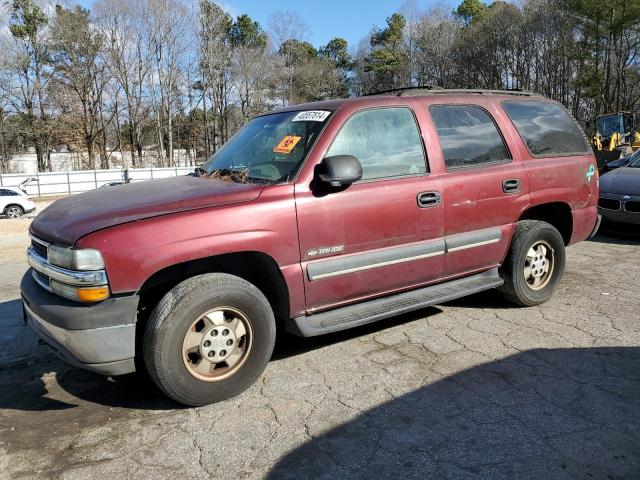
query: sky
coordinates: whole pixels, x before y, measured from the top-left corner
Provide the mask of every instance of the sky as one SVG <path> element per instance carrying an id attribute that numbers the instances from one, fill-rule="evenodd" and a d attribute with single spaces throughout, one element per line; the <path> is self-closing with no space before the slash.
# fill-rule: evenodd
<path id="1" fill-rule="evenodd" d="M 222 0 L 217 2 L 234 17 L 245 13 L 261 24 L 263 28 L 268 29 L 270 17 L 276 12 L 296 11 L 304 22 L 308 25 L 308 31 L 301 37 L 317 47 L 324 45 L 334 37 L 340 36 L 346 39 L 352 48 L 357 46 L 358 42 L 368 34 L 374 26 L 383 27 L 385 23 L 385 19 L 400 9 L 405 0 L 323 0 L 317 1 L 297 0 Z M 418 8 L 426 10 L 432 7 L 441 6 L 451 9 L 461 1 L 445 0 L 414 0 Z M 77 2 L 90 9 L 94 0 L 81 0 Z"/>

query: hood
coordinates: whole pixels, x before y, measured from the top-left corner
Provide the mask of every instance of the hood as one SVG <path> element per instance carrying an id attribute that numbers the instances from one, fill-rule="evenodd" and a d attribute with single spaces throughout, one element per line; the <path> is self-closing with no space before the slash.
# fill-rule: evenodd
<path id="1" fill-rule="evenodd" d="M 621 167 L 600 177 L 600 191 L 603 193 L 625 194 L 632 195 L 640 195 L 640 167 Z"/>
<path id="2" fill-rule="evenodd" d="M 94 190 L 58 200 L 39 214 L 30 227 L 30 233 L 46 241 L 68 245 L 72 245 L 83 236 L 102 229 L 125 223 L 167 214 L 197 209 L 250 201 L 257 199 L 262 191 L 263 185 L 231 183 L 189 176 L 182 176 Z"/>

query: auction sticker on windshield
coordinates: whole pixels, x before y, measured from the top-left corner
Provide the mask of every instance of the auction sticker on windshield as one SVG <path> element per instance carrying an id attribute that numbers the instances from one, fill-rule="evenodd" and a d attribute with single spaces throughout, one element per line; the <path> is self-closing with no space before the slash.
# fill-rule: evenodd
<path id="1" fill-rule="evenodd" d="M 301 139 L 303 137 L 297 136 L 285 136 L 278 145 L 274 148 L 273 152 L 278 153 L 289 154 Z"/>
<path id="2" fill-rule="evenodd" d="M 327 111 L 302 111 L 297 114 L 293 119 L 294 122 L 299 121 L 311 121 L 322 122 L 329 116 L 331 112 Z"/>

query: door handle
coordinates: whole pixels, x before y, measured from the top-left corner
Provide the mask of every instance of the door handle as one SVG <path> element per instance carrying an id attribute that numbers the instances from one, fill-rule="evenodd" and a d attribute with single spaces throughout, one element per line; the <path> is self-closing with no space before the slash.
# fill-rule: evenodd
<path id="1" fill-rule="evenodd" d="M 508 179 L 503 181 L 502 188 L 503 188 L 503 192 L 509 194 L 517 193 L 519 192 L 521 187 L 520 180 L 518 179 Z"/>
<path id="2" fill-rule="evenodd" d="M 441 203 L 441 198 L 440 193 L 435 191 L 429 192 L 422 192 L 417 195 L 417 202 L 420 208 L 425 208 L 437 206 Z"/>

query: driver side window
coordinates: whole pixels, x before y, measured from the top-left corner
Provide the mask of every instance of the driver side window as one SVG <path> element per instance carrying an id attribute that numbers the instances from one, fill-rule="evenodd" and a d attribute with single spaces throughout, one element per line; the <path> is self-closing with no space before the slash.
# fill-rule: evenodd
<path id="1" fill-rule="evenodd" d="M 363 180 L 369 180 L 402 176 L 425 174 L 427 170 L 425 157 L 420 134 L 415 118 L 411 110 L 405 107 L 395 107 L 366 110 L 355 114 L 343 125 L 325 156 L 346 155 L 355 156 L 360 161 L 363 171 Z"/>

